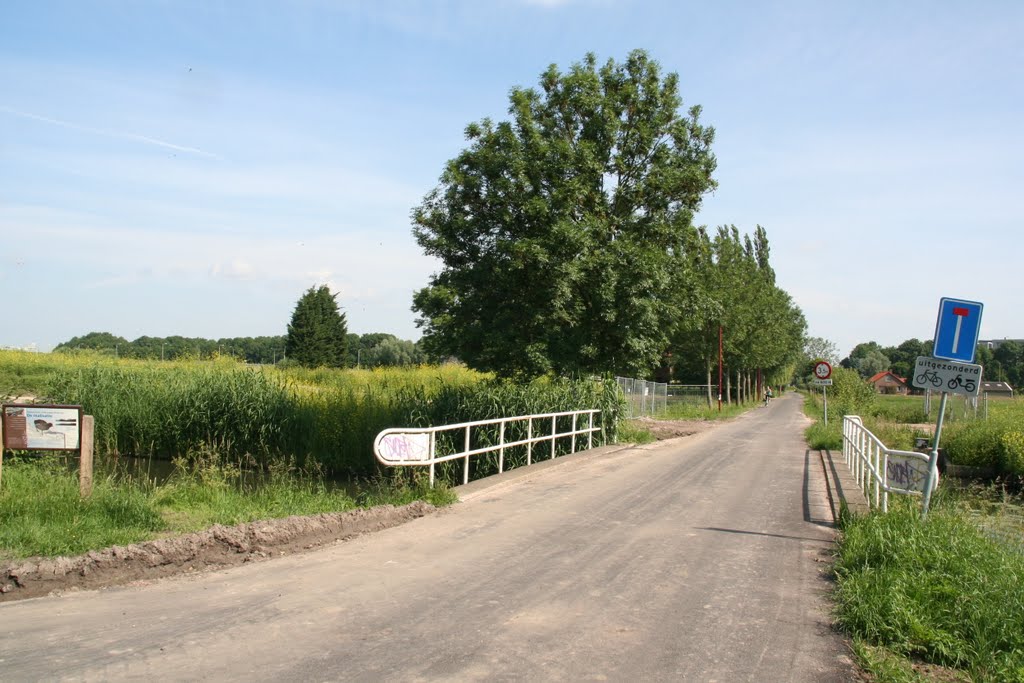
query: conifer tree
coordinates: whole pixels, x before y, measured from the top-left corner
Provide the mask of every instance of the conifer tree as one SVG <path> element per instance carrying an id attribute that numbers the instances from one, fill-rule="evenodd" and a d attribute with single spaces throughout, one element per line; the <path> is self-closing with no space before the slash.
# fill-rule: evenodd
<path id="1" fill-rule="evenodd" d="M 344 367 L 347 356 L 347 326 L 345 315 L 340 312 L 335 295 L 331 294 L 327 286 L 323 285 L 317 288 L 311 287 L 299 300 L 293 313 L 286 339 L 287 357 L 305 367 Z"/>

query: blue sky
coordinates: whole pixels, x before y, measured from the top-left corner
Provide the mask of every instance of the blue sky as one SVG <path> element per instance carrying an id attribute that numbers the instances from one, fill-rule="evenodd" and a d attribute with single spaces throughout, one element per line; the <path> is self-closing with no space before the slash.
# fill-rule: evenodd
<path id="1" fill-rule="evenodd" d="M 411 235 L 410 211 L 436 183 L 445 162 L 464 148 L 463 127 L 484 117 L 505 118 L 510 87 L 533 85 L 551 62 L 565 68 L 592 50 L 601 62 L 640 47 L 680 77 L 684 106 L 702 104 L 704 122 L 715 127 L 719 189 L 706 198 L 698 223 L 767 229 L 779 282 L 804 310 L 811 334 L 833 340 L 843 356 L 860 340 L 894 345 L 910 337 L 932 338 L 939 298 L 947 295 L 985 303 L 982 338 L 1024 337 L 1021 277 L 1024 180 L 1024 2 L 655 2 L 595 0 L 388 1 L 307 0 L 291 2 L 9 2 L 0 12 L 0 286 L 6 296 L 0 321 L 0 345 L 50 347 L 88 331 L 108 331 L 125 337 L 183 335 L 210 338 L 283 334 L 297 299 L 311 286 L 327 282 L 337 294 L 352 332 L 382 331 L 418 339 L 410 297 L 439 265 L 422 254 Z"/>

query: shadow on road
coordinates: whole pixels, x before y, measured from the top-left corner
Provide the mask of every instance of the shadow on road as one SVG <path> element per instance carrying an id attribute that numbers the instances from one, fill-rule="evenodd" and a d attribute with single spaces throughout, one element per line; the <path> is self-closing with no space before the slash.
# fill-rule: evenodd
<path id="1" fill-rule="evenodd" d="M 733 534 L 752 535 L 785 539 L 790 540 L 805 541 L 830 545 L 833 541 L 823 539 L 788 535 L 753 531 L 712 527 L 693 527 L 698 530 L 714 531 Z"/>

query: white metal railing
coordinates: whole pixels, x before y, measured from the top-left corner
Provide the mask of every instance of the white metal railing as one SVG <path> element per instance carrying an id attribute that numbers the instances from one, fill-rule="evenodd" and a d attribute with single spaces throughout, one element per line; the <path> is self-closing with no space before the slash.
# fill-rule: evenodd
<path id="1" fill-rule="evenodd" d="M 888 511 L 888 494 L 923 495 L 926 486 L 930 458 L 925 454 L 888 448 L 871 432 L 864 427 L 862 419 L 858 416 L 846 415 L 843 422 L 843 451 L 844 459 L 858 485 L 871 505 L 882 508 L 883 512 Z M 936 476 L 933 490 L 939 480 Z"/>
<path id="2" fill-rule="evenodd" d="M 374 440 L 373 451 L 378 461 L 387 466 L 429 466 L 430 485 L 434 485 L 436 464 L 464 458 L 463 484 L 468 483 L 470 456 L 498 452 L 498 473 L 504 472 L 505 450 L 526 445 L 526 465 L 533 463 L 533 443 L 550 442 L 551 458 L 556 457 L 558 439 L 570 439 L 570 453 L 576 453 L 577 436 L 587 435 L 587 449 L 593 448 L 593 434 L 602 430 L 601 426 L 594 426 L 594 415 L 602 411 L 595 409 L 580 410 L 502 418 L 423 428 L 389 428 L 380 432 Z M 437 435 L 463 431 L 463 450 L 452 453 L 437 455 Z M 473 430 L 498 425 L 498 443 L 471 449 Z M 506 443 L 507 426 L 526 422 L 526 437 Z M 559 418 L 571 418 L 571 430 L 559 432 Z M 581 416 L 586 416 L 586 427 L 577 425 Z M 535 424 L 539 433 L 535 435 Z"/>

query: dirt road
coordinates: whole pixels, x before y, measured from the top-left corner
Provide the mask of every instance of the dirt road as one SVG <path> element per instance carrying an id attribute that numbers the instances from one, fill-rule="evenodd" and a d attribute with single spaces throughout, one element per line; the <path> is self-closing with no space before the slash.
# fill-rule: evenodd
<path id="1" fill-rule="evenodd" d="M 507 680 L 848 681 L 857 679 L 841 639 L 829 628 L 826 562 L 833 536 L 820 466 L 805 456 L 798 396 L 787 396 L 719 428 L 686 439 L 575 460 L 528 477 L 471 492 L 454 508 L 324 549 L 212 573 L 169 579 L 146 585 L 0 604 L 0 670 L 5 680 Z"/>

